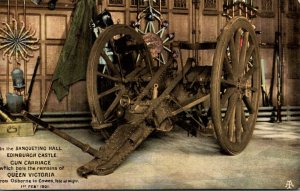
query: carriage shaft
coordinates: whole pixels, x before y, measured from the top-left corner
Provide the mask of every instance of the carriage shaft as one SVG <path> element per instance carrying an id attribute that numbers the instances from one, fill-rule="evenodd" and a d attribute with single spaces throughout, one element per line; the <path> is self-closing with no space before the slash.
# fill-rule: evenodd
<path id="1" fill-rule="evenodd" d="M 172 116 L 176 116 L 176 115 L 189 109 L 203 102 L 208 100 L 210 98 L 210 94 L 203 96 L 198 98 L 190 103 L 184 106 L 179 109 L 172 112 L 171 114 Z"/>
<path id="2" fill-rule="evenodd" d="M 100 157 L 100 155 L 99 151 L 91 147 L 90 145 L 82 143 L 82 142 L 75 138 L 55 128 L 47 123 L 36 117 L 30 114 L 26 111 L 22 111 L 22 115 L 27 119 L 40 126 L 41 126 L 67 141 L 78 147 L 83 151 L 90 154 L 91 155 L 98 158 Z"/>

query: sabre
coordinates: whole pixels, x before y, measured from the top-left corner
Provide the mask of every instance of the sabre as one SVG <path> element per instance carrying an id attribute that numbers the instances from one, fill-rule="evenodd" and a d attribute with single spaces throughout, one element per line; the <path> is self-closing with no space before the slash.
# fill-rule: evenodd
<path id="1" fill-rule="evenodd" d="M 28 96 L 25 103 L 25 110 L 29 111 L 29 104 L 31 97 L 34 83 L 38 68 L 40 64 L 41 59 L 40 56 L 38 56 L 34 70 L 33 75 L 31 80 L 30 85 L 28 89 Z"/>

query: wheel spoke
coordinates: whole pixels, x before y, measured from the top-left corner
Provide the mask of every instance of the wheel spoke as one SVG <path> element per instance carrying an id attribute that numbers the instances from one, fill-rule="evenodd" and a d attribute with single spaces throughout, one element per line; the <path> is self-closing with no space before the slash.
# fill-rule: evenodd
<path id="1" fill-rule="evenodd" d="M 232 65 L 231 65 L 227 56 L 228 55 L 225 55 L 224 62 L 224 69 L 226 73 L 230 79 L 233 79 L 233 74 Z"/>
<path id="2" fill-rule="evenodd" d="M 98 99 L 100 99 L 104 97 L 117 91 L 121 89 L 121 87 L 120 86 L 116 86 L 106 91 L 102 92 L 99 94 L 98 95 Z"/>
<path id="3" fill-rule="evenodd" d="M 235 70 L 234 67 L 238 65 L 238 60 L 237 51 L 235 47 L 235 44 L 234 39 L 232 36 L 229 44 L 230 54 L 232 62 L 233 73 L 235 74 Z"/>
<path id="4" fill-rule="evenodd" d="M 237 59 L 238 66 L 237 64 L 237 68 L 238 67 L 240 60 L 239 61 L 241 50 L 241 41 L 242 33 L 242 29 L 238 29 L 235 35 L 235 47 Z"/>
<path id="5" fill-rule="evenodd" d="M 111 61 L 107 55 L 103 52 L 101 53 L 101 57 L 105 60 L 106 64 L 108 67 L 112 72 L 112 73 L 117 75 L 119 73 L 117 69 L 113 63 Z"/>
<path id="6" fill-rule="evenodd" d="M 144 68 L 142 67 L 139 67 L 135 68 L 132 72 L 125 76 L 126 81 L 127 80 L 131 80 L 136 77 L 138 73 L 142 71 Z"/>
<path id="7" fill-rule="evenodd" d="M 237 99 L 236 94 L 233 94 L 229 99 L 229 101 L 226 113 L 225 112 L 225 116 L 222 123 L 222 126 L 225 130 L 228 125 L 231 118 L 232 118 L 235 107 L 235 104 Z"/>
<path id="8" fill-rule="evenodd" d="M 245 89 L 252 91 L 253 92 L 257 92 L 259 90 L 257 88 L 253 87 L 248 87 Z"/>
<path id="9" fill-rule="evenodd" d="M 253 75 L 256 70 L 256 69 L 255 65 L 254 67 L 250 68 L 251 69 L 247 71 L 243 78 L 244 81 L 250 80 L 248 79 Z"/>
<path id="10" fill-rule="evenodd" d="M 111 80 L 115 82 L 121 82 L 121 79 L 116 77 L 113 77 L 109 75 L 104 74 L 100 72 L 97 72 L 97 74 L 98 76 L 106 78 Z"/>
<path id="11" fill-rule="evenodd" d="M 245 95 L 243 97 L 243 101 L 245 104 L 247 108 L 249 113 L 252 114 L 254 113 L 254 108 L 252 104 L 251 103 L 250 99 Z"/>
<path id="12" fill-rule="evenodd" d="M 245 58 L 245 64 L 247 64 L 249 60 L 253 53 L 255 46 L 252 44 L 251 44 L 247 51 Z"/>
<path id="13" fill-rule="evenodd" d="M 241 120 L 243 128 L 243 129 L 246 133 L 249 129 L 249 127 L 246 117 L 245 112 L 242 106 L 241 115 Z"/>
<path id="14" fill-rule="evenodd" d="M 242 114 L 241 116 L 242 108 L 242 103 L 240 99 L 238 99 L 238 101 L 236 103 L 235 121 L 235 130 L 236 142 L 239 143 L 241 142 L 242 128 Z"/>
<path id="15" fill-rule="evenodd" d="M 113 40 L 110 40 L 110 44 L 113 50 L 114 54 L 115 55 L 117 59 L 117 63 L 119 67 L 119 75 L 123 78 L 124 77 L 123 74 L 121 61 L 120 56 L 117 52 L 117 50 L 115 44 Z"/>
<path id="16" fill-rule="evenodd" d="M 107 110 L 104 115 L 105 120 L 117 106 L 120 102 L 121 97 L 122 99 L 123 91 L 120 91 L 115 99 Z"/>
<path id="17" fill-rule="evenodd" d="M 223 86 L 228 87 L 237 87 L 237 83 L 236 82 L 232 80 L 228 80 L 222 79 L 221 82 Z"/>
<path id="18" fill-rule="evenodd" d="M 249 32 L 245 32 L 243 38 L 243 42 L 241 50 L 240 58 L 239 61 L 240 61 L 239 68 L 239 73 L 243 73 L 243 72 L 245 68 L 245 63 L 247 62 L 246 57 L 247 50 L 249 41 Z"/>
<path id="19" fill-rule="evenodd" d="M 222 95 L 221 102 L 221 107 L 224 107 L 229 98 L 231 98 L 231 97 L 234 93 L 235 89 L 233 88 L 229 88 L 225 90 L 227 91 Z"/>

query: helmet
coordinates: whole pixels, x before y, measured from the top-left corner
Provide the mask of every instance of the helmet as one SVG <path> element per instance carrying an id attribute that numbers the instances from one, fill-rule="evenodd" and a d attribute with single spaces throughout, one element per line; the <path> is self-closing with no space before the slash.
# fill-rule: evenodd
<path id="1" fill-rule="evenodd" d="M 23 71 L 21 69 L 17 68 L 15 68 L 11 73 L 13 81 L 13 87 L 19 89 L 24 88 L 25 86 L 25 81 L 23 75 Z"/>
<path id="2" fill-rule="evenodd" d="M 110 12 L 105 9 L 104 11 L 97 16 L 96 17 L 94 20 L 96 21 L 94 21 L 97 27 L 98 25 L 101 28 L 105 29 L 105 28 L 114 24 Z"/>

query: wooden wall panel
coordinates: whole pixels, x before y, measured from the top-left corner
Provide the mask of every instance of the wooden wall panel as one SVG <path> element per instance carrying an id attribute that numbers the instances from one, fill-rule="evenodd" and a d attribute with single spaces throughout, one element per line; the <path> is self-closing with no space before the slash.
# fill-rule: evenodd
<path id="1" fill-rule="evenodd" d="M 297 9 L 291 10 L 291 4 L 285 3 L 285 11 L 283 15 L 283 28 L 284 58 L 283 56 L 284 64 L 283 68 L 284 76 L 284 80 L 283 84 L 284 92 L 284 103 L 287 105 L 300 105 L 300 99 L 299 101 L 300 91 L 299 85 L 300 81 L 300 34 L 299 27 L 300 21 L 299 16 L 299 8 L 293 7 Z M 294 0 L 294 6 L 298 6 L 298 1 Z"/>
<path id="2" fill-rule="evenodd" d="M 214 16 L 202 16 L 201 19 L 201 23 L 199 23 L 201 33 L 200 34 L 200 42 L 216 42 L 217 36 L 219 35 L 218 24 L 218 17 Z M 200 52 L 200 61 L 201 65 L 212 65 L 214 56 L 215 50 L 203 50 L 201 51 Z"/>
<path id="3" fill-rule="evenodd" d="M 218 34 L 218 18 L 217 20 L 215 16 L 203 16 L 201 25 L 201 40 L 205 42 L 215 42 L 217 38 Z"/>
<path id="4" fill-rule="evenodd" d="M 130 12 L 129 15 L 129 24 L 132 20 L 133 22 L 136 21 L 136 12 Z"/>
<path id="5" fill-rule="evenodd" d="M 4 59 L 2 58 L 3 52 L 4 51 L 0 51 L 0 76 L 4 78 L 5 79 L 6 79 L 7 69 L 7 60 L 5 57 Z M 1 11 L 0 14 L 0 23 L 6 22 L 7 20 L 7 13 Z M 2 84 L 1 88 L 2 86 L 4 87 L 6 86 L 3 86 Z M 5 89 L 7 88 L 3 88 L 1 89 Z M 2 28 L 2 23 L 1 26 Z"/>
<path id="6" fill-rule="evenodd" d="M 260 29 L 258 30 L 262 31 L 261 37 L 261 41 L 265 43 L 274 43 L 275 37 L 275 30 L 277 26 L 277 23 L 274 18 L 261 18 L 260 25 Z"/>
<path id="7" fill-rule="evenodd" d="M 170 30 L 175 33 L 175 39 L 173 40 L 180 41 L 189 41 L 189 30 L 182 30 L 185 29 L 189 29 L 189 22 L 187 22 L 187 15 L 179 14 L 175 14 L 172 16 L 172 20 L 170 22 Z"/>
<path id="8" fill-rule="evenodd" d="M 37 61 L 37 57 L 40 56 L 41 56 L 41 48 L 42 50 L 41 46 L 39 46 L 40 48 L 39 50 L 35 51 L 31 54 L 33 54 L 33 56 L 29 61 L 28 63 L 27 61 L 27 75 L 31 77 L 33 74 L 35 66 Z M 40 64 L 37 71 L 37 76 L 40 76 L 42 71 L 42 64 Z"/>
<path id="9" fill-rule="evenodd" d="M 5 95 L 7 94 L 7 90 L 6 87 L 7 81 L 5 80 L 0 80 L 0 90 L 2 94 L 3 99 L 4 97 L 4 102 L 6 100 Z"/>
<path id="10" fill-rule="evenodd" d="M 46 71 L 46 75 L 53 75 L 54 72 L 59 58 L 58 54 L 59 55 L 63 47 L 62 45 L 53 45 L 47 44 L 45 50 L 45 57 Z"/>
<path id="11" fill-rule="evenodd" d="M 121 11 L 120 12 L 112 11 L 111 13 L 113 20 L 113 21 L 116 25 L 117 23 L 121 24 L 124 24 L 125 22 L 125 12 Z"/>
<path id="12" fill-rule="evenodd" d="M 0 76 L 1 76 L 5 77 L 7 73 L 7 57 L 2 58 L 2 54 L 3 54 L 1 51 L 0 56 Z"/>
<path id="13" fill-rule="evenodd" d="M 288 18 L 287 21 L 286 26 L 286 30 L 289 31 L 294 31 L 295 26 L 295 22 L 293 18 Z M 287 43 L 294 43 L 296 41 L 297 35 L 293 33 L 288 33 L 287 36 Z"/>
<path id="14" fill-rule="evenodd" d="M 285 93 L 286 93 L 287 96 L 288 94 L 288 99 L 286 99 L 286 105 L 298 105 L 299 107 L 300 103 L 300 98 L 299 100 L 300 95 L 300 91 L 299 80 L 295 79 L 287 79 L 286 83 L 288 84 L 287 89 Z"/>
<path id="15" fill-rule="evenodd" d="M 287 69 L 287 75 L 288 79 L 300 79 L 300 48 L 294 48 L 296 49 L 288 48 L 287 51 L 287 56 L 288 54 L 287 61 L 288 65 Z"/>
<path id="16" fill-rule="evenodd" d="M 46 27 L 45 25 L 46 31 L 46 38 L 47 40 L 56 39 L 64 39 L 66 38 L 67 20 L 67 16 L 65 15 L 45 15 L 45 19 Z"/>

